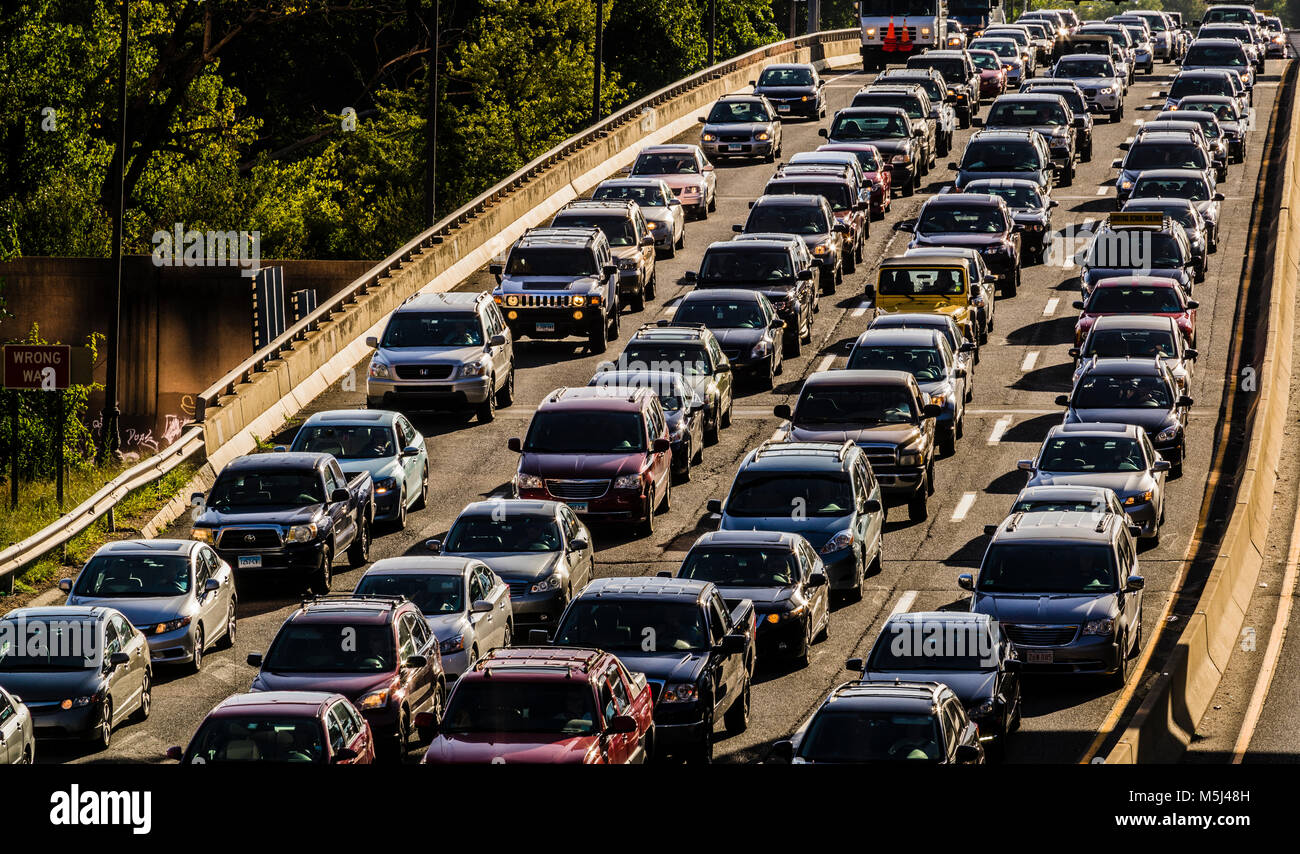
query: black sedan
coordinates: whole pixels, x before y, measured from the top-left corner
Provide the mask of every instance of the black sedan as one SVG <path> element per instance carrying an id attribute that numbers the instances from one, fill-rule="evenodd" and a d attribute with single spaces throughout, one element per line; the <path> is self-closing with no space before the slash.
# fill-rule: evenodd
<path id="1" fill-rule="evenodd" d="M 779 116 L 801 116 L 813 119 L 824 117 L 826 112 L 825 82 L 812 64 L 773 64 L 764 67 L 757 80 L 751 82 L 755 95 L 765 96 L 776 108 Z"/>

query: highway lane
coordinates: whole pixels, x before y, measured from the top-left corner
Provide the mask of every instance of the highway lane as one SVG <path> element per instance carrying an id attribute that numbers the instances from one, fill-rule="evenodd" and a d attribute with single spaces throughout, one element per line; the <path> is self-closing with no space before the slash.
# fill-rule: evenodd
<path id="1" fill-rule="evenodd" d="M 717 737 L 720 762 L 760 759 L 769 743 L 788 734 L 845 674 L 844 659 L 865 652 L 892 608 L 919 610 L 965 606 L 955 577 L 977 566 L 987 541 L 982 526 L 1000 520 L 1024 480 L 1015 460 L 1033 455 L 1047 429 L 1062 416 L 1052 399 L 1068 389 L 1077 271 L 1038 266 L 1025 268 L 1019 296 L 999 302 L 994 333 L 975 374 L 975 395 L 956 454 L 939 462 L 928 522 L 912 523 L 903 507 L 891 508 L 882 573 L 869 579 L 862 601 L 835 610 L 828 640 L 817 646 L 806 669 L 760 668 L 753 698 L 753 722 L 746 734 Z M 504 448 L 507 437 L 523 434 L 535 404 L 556 386 L 585 385 L 601 359 L 614 357 L 635 325 L 668 316 L 673 301 L 687 290 L 678 279 L 697 264 L 708 242 L 728 239 L 773 170 L 772 165 L 719 165 L 718 209 L 707 221 L 689 223 L 685 251 L 659 262 L 659 298 L 638 316 L 624 315 L 621 336 L 604 357 L 589 355 L 581 344 L 524 342 L 518 346 L 517 403 L 486 426 L 458 417 L 418 418 L 433 464 L 429 508 L 411 515 L 406 530 L 377 537 L 371 559 L 422 551 L 423 539 L 442 533 L 465 504 L 501 489 L 511 478 L 518 458 Z M 848 346 L 872 318 L 862 301 L 863 285 L 875 272 L 874 260 L 903 251 L 907 240 L 888 226 L 915 213 L 924 198 L 953 177 L 942 160 L 915 198 L 895 198 L 893 213 L 873 224 L 866 259 L 833 297 L 822 296 L 812 341 L 769 393 L 743 389 L 736 399 L 734 423 L 705 454 L 690 483 L 674 486 L 672 511 L 660 519 L 655 537 L 642 540 L 609 528 L 595 528 L 599 575 L 649 574 L 676 566 L 694 538 L 711 526 L 704 507 L 708 499 L 724 496 L 740 458 L 779 428 L 772 405 L 793 400 L 803 377 L 820 366 L 844 367 Z M 1250 209 L 1259 163 L 1259 141 L 1252 136 L 1246 163 L 1230 167 L 1220 244 L 1205 283 L 1198 286 L 1201 357 L 1192 387 L 1194 406 L 1186 474 L 1170 484 L 1168 520 L 1160 546 L 1140 553 L 1147 584 L 1145 637 L 1185 554 L 1204 489 Z M 208 654 L 202 674 L 157 672 L 152 719 L 120 729 L 110 751 L 93 755 L 51 745 L 40 758 L 47 762 L 159 761 L 167 745 L 185 744 L 205 712 L 225 696 L 246 689 L 255 673 L 243 661 L 248 652 L 264 650 L 297 600 L 291 584 L 241 581 L 240 634 L 235 650 Z M 1011 744 L 1008 761 L 1076 761 L 1111 707 L 1116 692 L 1092 680 L 1034 679 L 1027 683 L 1024 725 Z M 1173 68 L 1161 63 L 1155 77 L 1140 77 L 1128 96 L 1126 117 L 1120 124 L 1097 123 L 1094 161 L 1081 165 L 1073 186 L 1057 189 L 1056 230 L 1102 219 L 1113 208 L 1112 159 L 1157 90 Z M 365 363 L 360 364 L 352 392 L 338 384 L 314 401 L 310 410 L 363 406 Z M 870 76 L 857 72 L 832 75 L 828 85 L 832 108 L 842 107 Z M 785 128 L 785 154 L 817 147 L 817 123 L 790 122 Z M 1272 107 L 1281 65 L 1275 61 L 1255 94 L 1262 127 Z M 362 574 L 357 570 L 336 575 L 335 590 L 347 590 Z M 489 288 L 492 280 L 483 271 L 460 287 L 469 290 Z M 954 159 L 972 131 L 958 131 Z M 169 534 L 185 537 L 189 526 L 178 523 Z"/>

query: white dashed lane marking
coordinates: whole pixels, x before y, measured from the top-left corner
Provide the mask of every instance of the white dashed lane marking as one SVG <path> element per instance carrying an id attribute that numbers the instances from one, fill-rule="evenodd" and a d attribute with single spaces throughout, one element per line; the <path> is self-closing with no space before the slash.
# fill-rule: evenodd
<path id="1" fill-rule="evenodd" d="M 1002 437 L 1012 422 L 1012 416 L 1008 415 L 1000 418 L 996 421 L 987 440 L 987 444 L 992 445 L 998 444 L 1001 441 Z"/>
<path id="2" fill-rule="evenodd" d="M 966 492 L 959 501 L 951 517 L 953 522 L 960 522 L 964 520 L 975 502 L 977 495 L 973 492 Z"/>
<path id="3" fill-rule="evenodd" d="M 1027 352 L 1022 363 L 1021 368 L 1022 372 L 1028 372 L 1033 370 L 1039 356 L 1039 351 L 1034 351 Z"/>

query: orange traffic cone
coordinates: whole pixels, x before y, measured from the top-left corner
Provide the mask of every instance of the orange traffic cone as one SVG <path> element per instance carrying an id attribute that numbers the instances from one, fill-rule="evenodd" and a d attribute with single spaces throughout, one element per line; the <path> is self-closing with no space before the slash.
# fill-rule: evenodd
<path id="1" fill-rule="evenodd" d="M 913 48 L 913 47 L 905 20 L 904 24 L 901 28 L 901 43 L 898 50 L 902 52 L 910 52 Z"/>
<path id="2" fill-rule="evenodd" d="M 895 31 L 895 25 L 891 18 L 887 32 L 883 39 L 882 50 L 889 52 L 894 52 L 897 48 L 897 37 Z"/>

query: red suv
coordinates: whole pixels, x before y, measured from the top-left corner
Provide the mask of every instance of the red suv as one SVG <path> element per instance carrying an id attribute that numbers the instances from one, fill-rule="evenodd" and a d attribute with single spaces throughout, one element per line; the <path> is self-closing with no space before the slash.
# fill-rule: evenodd
<path id="1" fill-rule="evenodd" d="M 592 648 L 548 647 L 499 647 L 480 660 L 457 681 L 448 702 L 447 712 L 440 724 L 429 717 L 416 723 L 438 728 L 421 764 L 641 764 L 653 757 L 653 699 L 644 674 L 630 673 L 614 655 Z"/>
<path id="2" fill-rule="evenodd" d="M 635 521 L 644 536 L 653 533 L 655 512 L 669 510 L 672 466 L 671 436 L 655 388 L 625 389 L 597 386 L 558 389 L 547 396 L 534 414 L 525 439 L 509 438 L 508 448 L 522 454 L 515 479 L 520 498 L 565 501 L 575 512 L 594 520 Z"/>
<path id="3" fill-rule="evenodd" d="M 1181 286 L 1176 280 L 1151 276 L 1126 276 L 1098 280 L 1087 301 L 1075 301 L 1072 305 L 1082 313 L 1076 322 L 1075 335 L 1076 346 L 1080 346 L 1098 317 L 1110 315 L 1153 315 L 1173 317 L 1190 346 L 1195 348 L 1197 301 L 1188 299 Z"/>

